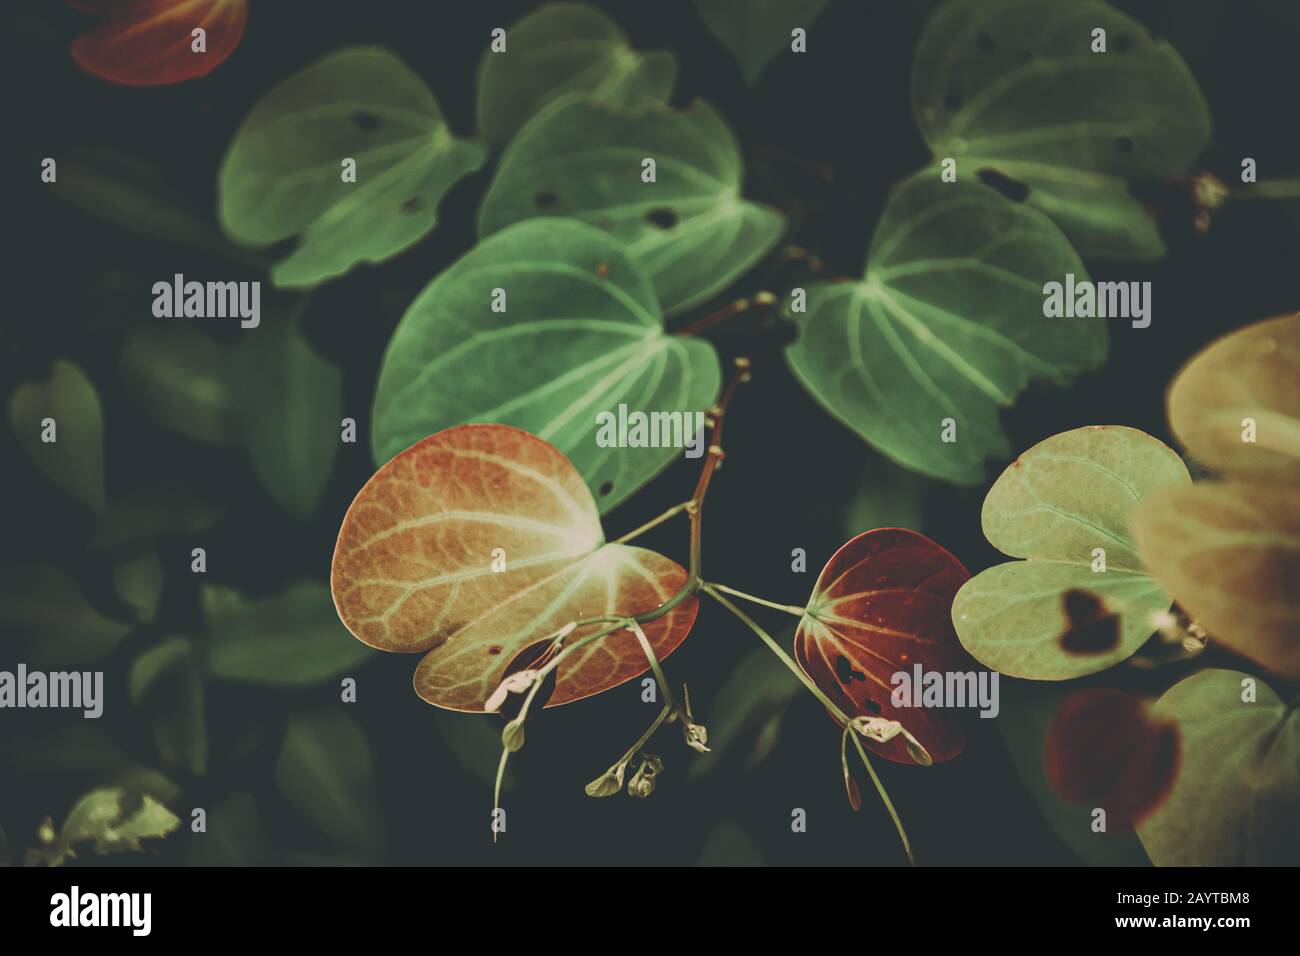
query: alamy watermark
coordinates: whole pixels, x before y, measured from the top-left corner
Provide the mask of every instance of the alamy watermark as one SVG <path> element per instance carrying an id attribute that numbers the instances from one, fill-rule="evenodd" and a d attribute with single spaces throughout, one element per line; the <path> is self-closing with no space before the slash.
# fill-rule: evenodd
<path id="1" fill-rule="evenodd" d="M 999 674 L 995 671 L 927 671 L 918 663 L 913 665 L 912 671 L 897 671 L 889 679 L 894 688 L 891 694 L 891 702 L 895 708 L 921 707 L 930 708 L 980 708 L 980 718 L 995 718 L 1000 711 L 999 692 Z"/>
<path id="2" fill-rule="evenodd" d="M 98 719 L 103 713 L 103 672 L 29 671 L 25 663 L 18 663 L 16 671 L 0 671 L 0 708 L 66 708 L 83 710 L 83 716 L 88 719 Z"/>
<path id="3" fill-rule="evenodd" d="M 660 412 L 629 411 L 626 403 L 621 403 L 616 411 L 601 411 L 596 414 L 597 431 L 596 438 L 597 446 L 603 448 L 621 447 L 628 448 L 682 448 L 686 458 L 697 459 L 703 455 L 705 448 L 705 416 L 703 412 Z"/>
<path id="4" fill-rule="evenodd" d="M 1043 315 L 1049 318 L 1129 318 L 1133 328 L 1147 328 L 1151 322 L 1151 282 L 1095 282 L 1086 279 L 1076 281 L 1074 273 L 1067 273 L 1064 283 L 1052 281 L 1043 285 L 1044 298 Z"/>
<path id="5" fill-rule="evenodd" d="M 242 328 L 256 328 L 260 323 L 260 281 L 201 282 L 197 281 L 185 281 L 183 274 L 174 274 L 173 282 L 159 281 L 152 286 L 154 298 L 153 315 L 160 318 L 239 318 Z"/>

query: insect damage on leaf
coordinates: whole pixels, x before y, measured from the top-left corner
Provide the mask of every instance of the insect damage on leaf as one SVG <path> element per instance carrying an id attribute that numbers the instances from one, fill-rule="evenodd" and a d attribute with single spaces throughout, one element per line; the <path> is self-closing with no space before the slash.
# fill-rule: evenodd
<path id="1" fill-rule="evenodd" d="M 1119 616 L 1109 612 L 1101 598 L 1095 594 L 1079 589 L 1071 589 L 1062 594 L 1062 603 L 1069 625 L 1060 638 L 1061 647 L 1069 653 L 1082 655 L 1103 653 L 1113 650 L 1120 641 Z"/>

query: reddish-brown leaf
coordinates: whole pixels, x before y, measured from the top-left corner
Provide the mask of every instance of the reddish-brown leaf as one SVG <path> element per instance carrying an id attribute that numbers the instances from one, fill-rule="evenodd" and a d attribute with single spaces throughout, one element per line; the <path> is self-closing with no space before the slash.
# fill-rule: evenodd
<path id="1" fill-rule="evenodd" d="M 385 464 L 360 491 L 343 520 L 333 561 L 332 590 L 341 619 L 353 634 L 371 646 L 390 651 L 426 653 L 415 674 L 416 691 L 428 702 L 453 710 L 479 712 L 520 652 L 575 620 L 605 616 L 627 616 L 654 611 L 682 588 L 688 573 L 673 561 L 646 549 L 604 543 L 596 505 L 585 483 L 569 460 L 548 442 L 508 425 L 457 426 L 420 441 Z M 562 661 L 549 707 L 597 694 L 644 673 L 649 667 L 635 635 L 624 630 L 590 643 Z M 693 596 L 643 628 L 661 660 L 681 644 L 693 624 L 698 604 Z M 596 628 L 588 625 L 565 639 L 568 646 Z M 494 561 L 503 558 L 506 570 L 493 570 Z"/>
<path id="2" fill-rule="evenodd" d="M 1045 770 L 1050 785 L 1066 801 L 1106 810 L 1108 831 L 1136 826 L 1169 796 L 1177 772 L 1180 748 L 1177 723 L 1152 719 L 1147 703 L 1132 694 L 1112 689 L 1085 689 L 1067 697 L 1048 728 Z"/>
<path id="3" fill-rule="evenodd" d="M 964 749 L 963 717 L 952 708 L 896 707 L 891 698 L 896 685 L 890 679 L 898 672 L 912 673 L 918 663 L 924 672 L 977 672 L 980 668 L 959 645 L 951 620 L 951 605 L 956 592 L 971 575 L 955 557 L 927 537 L 904 529 L 879 529 L 859 535 L 843 546 L 822 570 L 795 636 L 795 656 L 802 669 L 831 700 L 850 716 L 876 716 L 899 722 L 925 747 L 934 762 L 950 761 Z M 901 734 L 885 743 L 864 739 L 865 746 L 896 763 L 915 763 Z"/>
<path id="4" fill-rule="evenodd" d="M 104 15 L 104 23 L 73 41 L 71 49 L 74 60 L 89 73 L 111 82 L 133 86 L 169 85 L 204 76 L 224 61 L 241 41 L 247 18 L 247 0 L 74 0 L 68 1 L 84 12 Z M 192 31 L 198 27 L 206 30 L 205 52 L 194 52 Z"/>

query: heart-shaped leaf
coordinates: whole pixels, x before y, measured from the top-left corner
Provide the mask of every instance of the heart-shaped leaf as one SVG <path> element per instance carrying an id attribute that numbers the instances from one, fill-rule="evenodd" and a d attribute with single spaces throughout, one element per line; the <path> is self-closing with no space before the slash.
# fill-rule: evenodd
<path id="1" fill-rule="evenodd" d="M 748 84 L 753 86 L 771 61 L 782 52 L 791 50 L 792 32 L 795 28 L 807 29 L 826 6 L 827 0 L 694 0 L 697 11 L 711 31 L 737 60 Z"/>
<path id="2" fill-rule="evenodd" d="M 1294 866 L 1300 863 L 1300 827 L 1296 827 L 1296 808 L 1300 801 L 1300 708 L 1286 705 L 1271 688 L 1240 672 L 1214 669 L 1193 674 L 1167 691 L 1153 708 L 1153 717 L 1176 721 L 1181 741 L 1181 766 L 1169 799 L 1137 828 L 1144 846 L 1156 866 Z"/>
<path id="3" fill-rule="evenodd" d="M 525 218 L 562 215 L 599 226 L 627 244 L 629 256 L 652 281 L 665 314 L 671 315 L 718 294 L 749 269 L 776 244 L 785 228 L 784 217 L 773 209 L 741 198 L 742 162 L 738 144 L 720 116 L 702 100 L 681 111 L 654 104 L 624 110 L 573 93 L 548 105 L 523 127 L 504 153 L 480 213 L 479 234 L 485 237 Z M 644 181 L 647 159 L 655 160 L 655 182 Z"/>
<path id="4" fill-rule="evenodd" d="M 1163 443 L 1138 430 L 1121 426 L 1092 426 L 1060 433 L 1032 447 L 1003 472 L 988 493 L 982 511 L 982 527 L 989 542 L 1008 556 L 1025 559 L 987 568 L 962 587 L 953 605 L 953 620 L 962 643 L 978 661 L 1006 675 L 1040 680 L 1062 680 L 1100 671 L 1131 656 L 1152 634 L 1171 601 L 1145 569 L 1129 531 L 1129 518 L 1138 502 L 1162 486 L 1188 486 L 1190 479 L 1181 458 Z"/>
<path id="5" fill-rule="evenodd" d="M 1133 516 L 1133 529 L 1138 548 L 1152 575 L 1209 634 L 1214 640 L 1288 677 L 1300 677 L 1300 489 L 1290 486 L 1236 481 L 1170 488 L 1142 503 Z"/>
<path id="6" fill-rule="evenodd" d="M 93 385 L 76 365 L 66 361 L 55 361 L 49 382 L 19 386 L 10 402 L 10 421 L 24 450 L 46 477 L 95 511 L 102 511 L 105 504 L 103 470 L 103 419 L 99 398 Z"/>
<path id="7" fill-rule="evenodd" d="M 1043 314 L 1044 284 L 1087 273 L 1062 233 L 1038 211 L 1006 201 L 993 190 L 975 182 L 944 183 L 924 173 L 895 189 L 876 230 L 863 281 L 813 285 L 808 291 L 807 313 L 793 312 L 801 335 L 785 352 L 793 373 L 830 413 L 892 459 L 914 470 L 964 484 L 981 481 L 985 457 L 1005 458 L 1011 450 L 997 417 L 1034 378 L 1063 383 L 1079 372 L 1100 366 L 1107 353 L 1105 319 L 1048 319 Z"/>
<path id="8" fill-rule="evenodd" d="M 397 328 L 385 354 L 375 400 L 373 437 L 376 460 L 382 462 L 433 432 L 464 422 L 496 422 L 526 429 L 553 444 L 573 461 L 605 512 L 628 497 L 684 451 L 665 447 L 601 447 L 597 415 L 620 410 L 678 412 L 684 427 L 715 400 L 722 380 L 716 354 L 706 341 L 665 335 L 654 291 L 617 242 L 597 229 L 572 221 L 551 219 L 521 223 L 485 240 L 436 279 L 416 299 Z"/>
<path id="9" fill-rule="evenodd" d="M 1294 483 L 1300 480 L 1300 313 L 1262 321 L 1230 333 L 1205 348 L 1180 370 L 1169 390 L 1167 402 L 1170 423 L 1175 435 L 1195 459 L 1218 471 L 1245 478 Z"/>
<path id="10" fill-rule="evenodd" d="M 1026 201 L 1054 218 L 1083 256 L 1154 258 L 1165 252 L 1156 224 L 1126 188 L 1129 180 L 1158 179 L 1185 171 L 1210 142 L 1209 110 L 1187 65 L 1168 42 L 1154 40 L 1140 23 L 1097 0 L 1061 4 L 1052 0 L 952 0 L 933 15 L 917 48 L 912 75 L 913 110 L 920 130 L 937 159 L 956 158 L 959 180 L 991 169 L 1029 188 Z M 1096 29 L 1105 31 L 1106 52 L 1094 52 Z"/>
<path id="11" fill-rule="evenodd" d="M 223 62 L 240 43 L 247 19 L 247 0 L 109 0 L 89 6 L 73 3 L 85 12 L 101 14 L 108 18 L 100 26 L 74 40 L 70 48 L 74 59 L 81 68 L 102 79 L 130 86 L 170 85 L 206 75 Z M 203 29 L 203 51 L 196 50 L 195 29 Z"/>
<path id="12" fill-rule="evenodd" d="M 311 348 L 290 320 L 264 326 L 242 337 L 233 354 L 231 370 L 236 428 L 257 476 L 280 506 L 301 521 L 310 517 L 328 484 L 340 446 L 339 431 L 343 404 L 341 372 Z"/>
<path id="13" fill-rule="evenodd" d="M 875 717 L 900 723 L 926 750 L 934 763 L 949 760 L 962 753 L 965 740 L 961 719 L 954 710 L 912 706 L 912 697 L 894 675 L 905 674 L 910 688 L 918 665 L 923 674 L 975 673 L 976 665 L 963 650 L 952 629 L 951 600 L 970 574 L 953 555 L 925 536 L 903 529 L 880 529 L 860 534 L 841 547 L 822 570 L 795 635 L 795 657 L 801 668 L 832 701 L 851 717 Z M 865 738 L 866 747 L 895 762 L 917 763 L 902 734 L 884 743 Z"/>
<path id="14" fill-rule="evenodd" d="M 1107 834 L 1121 828 L 1130 828 L 1150 815 L 1166 799 L 1175 781 L 1179 756 L 1178 726 L 1168 719 L 1153 719 L 1144 700 L 1127 692 L 1106 688 L 1090 688 L 1072 694 L 1062 705 L 1048 729 L 1045 773 L 1052 787 L 1066 801 L 1106 810 Z"/>
<path id="15" fill-rule="evenodd" d="M 203 598 L 204 612 L 211 638 L 208 661 L 209 671 L 215 677 L 239 682 L 275 686 L 294 686 L 317 683 L 351 671 L 365 662 L 374 653 L 354 639 L 340 625 L 327 587 L 313 582 L 298 582 L 279 594 L 263 600 L 248 601 L 225 589 L 205 588 Z"/>
<path id="16" fill-rule="evenodd" d="M 482 165 L 487 150 L 480 142 L 455 140 L 426 84 L 392 53 L 377 47 L 356 47 L 339 50 L 280 84 L 258 103 L 240 127 L 222 163 L 218 184 L 220 221 L 235 241 L 261 247 L 299 234 L 303 238 L 292 254 L 272 269 L 271 277 L 278 286 L 309 287 L 343 274 L 360 262 L 384 262 L 425 236 L 435 226 L 440 199 L 453 184 Z M 348 160 L 354 163 L 355 176 L 349 176 Z"/>
<path id="17" fill-rule="evenodd" d="M 680 591 L 688 578 L 682 567 L 652 551 L 604 542 L 594 500 L 575 468 L 553 445 L 523 431 L 502 425 L 466 425 L 435 434 L 390 460 L 363 487 L 344 518 L 333 561 L 332 589 L 342 622 L 363 642 L 387 651 L 427 652 L 416 672 L 416 691 L 428 702 L 452 710 L 481 712 L 512 660 L 572 621 L 650 613 Z M 644 672 L 649 665 L 634 633 L 619 630 L 576 651 L 559 665 L 557 684 L 548 707 L 598 694 Z M 697 602 L 692 596 L 643 627 L 661 661 L 686 637 L 695 617 Z M 573 632 L 569 644 L 596 628 L 592 625 Z"/>
<path id="18" fill-rule="evenodd" d="M 503 146 L 526 121 L 554 98 L 580 90 L 603 102 L 630 106 L 647 99 L 666 103 L 676 76 L 676 59 L 670 51 L 635 52 L 617 25 L 601 12 L 589 6 L 572 3 L 550 3 L 520 20 L 506 30 L 505 51 L 486 50 L 479 69 L 477 112 L 479 130 L 490 143 Z"/>

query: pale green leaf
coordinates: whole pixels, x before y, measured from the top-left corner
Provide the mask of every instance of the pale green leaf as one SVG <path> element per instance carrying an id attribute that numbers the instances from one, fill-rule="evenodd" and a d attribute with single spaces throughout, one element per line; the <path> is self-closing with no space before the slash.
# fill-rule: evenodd
<path id="1" fill-rule="evenodd" d="M 290 718 L 283 747 L 276 762 L 275 776 L 279 790 L 294 808 L 315 827 L 348 849 L 370 856 L 379 855 L 386 840 L 382 813 L 374 786 L 374 769 L 368 740 L 351 718 L 338 711 L 325 711 L 315 714 L 295 714 Z"/>
<path id="2" fill-rule="evenodd" d="M 113 573 L 115 590 L 140 621 L 147 622 L 152 620 L 157 609 L 164 583 L 163 567 L 156 552 L 151 552 L 124 560 L 115 566 Z"/>
<path id="3" fill-rule="evenodd" d="M 466 421 L 508 424 L 532 432 L 554 445 L 572 461 L 605 512 L 624 500 L 684 452 L 680 447 L 600 447 L 597 416 L 626 404 L 630 410 L 680 412 L 684 423 L 714 402 L 722 380 L 716 354 L 705 340 L 667 336 L 653 289 L 616 241 L 597 229 L 569 220 L 547 219 L 520 223 L 486 239 L 437 278 L 419 296 L 402 319 L 384 355 L 375 402 L 373 435 L 375 459 L 382 463 L 426 436 Z M 494 288 L 505 291 L 505 312 L 491 309 Z"/>
<path id="4" fill-rule="evenodd" d="M 1211 126 L 1207 105 L 1185 62 L 1168 42 L 1154 40 L 1140 23 L 1098 0 L 1061 3 L 1054 0 L 955 0 L 941 7 L 927 25 L 913 60 L 912 108 L 921 131 L 937 160 L 955 158 L 960 182 L 990 168 L 1028 187 L 1027 202 L 1053 217 L 1083 256 L 1155 258 L 1165 249 L 1154 221 L 1128 190 L 1128 181 L 1161 178 L 1186 171 L 1208 144 Z M 1106 30 L 1106 53 L 1093 53 L 1093 29 Z"/>
<path id="5" fill-rule="evenodd" d="M 694 0 L 697 11 L 711 31 L 737 60 L 748 84 L 752 87 L 772 60 L 783 52 L 791 52 L 792 32 L 796 27 L 807 30 L 826 5 L 827 0 Z"/>
<path id="6" fill-rule="evenodd" d="M 49 381 L 24 384 L 15 391 L 10 402 L 10 421 L 24 450 L 44 475 L 97 513 L 104 508 L 103 443 L 103 420 L 100 402 L 94 386 L 77 366 L 66 360 L 55 361 Z M 53 441 L 45 441 L 46 419 L 52 419 Z"/>
<path id="7" fill-rule="evenodd" d="M 1164 803 L 1138 826 L 1138 834 L 1153 862 L 1159 866 L 1300 866 L 1300 828 L 1296 824 L 1296 808 L 1300 803 L 1300 708 L 1286 705 L 1270 687 L 1240 672 L 1216 669 L 1195 673 L 1164 693 L 1153 709 L 1153 719 L 1173 719 L 1178 725 L 1181 760 L 1173 790 Z M 1253 702 L 1246 702 L 1247 683 L 1254 686 Z"/>
<path id="8" fill-rule="evenodd" d="M 1185 464 L 1168 446 L 1138 430 L 1120 426 L 1092 426 L 1060 433 L 1032 447 L 1003 472 L 986 497 L 982 513 L 983 530 L 990 543 L 1008 556 L 1022 559 L 987 569 L 964 584 L 953 603 L 953 621 L 962 644 L 979 662 L 1008 676 L 1044 680 L 1064 680 L 1103 670 L 1131 656 L 1152 634 L 1171 601 L 1146 571 L 1128 528 L 1136 504 L 1160 488 L 1190 484 Z M 1076 590 L 1099 599 L 1107 615 L 1118 615 L 1114 645 L 1089 654 L 1067 651 L 1061 644 L 1072 623 L 1065 607 L 1065 595 Z"/>
<path id="9" fill-rule="evenodd" d="M 645 99 L 667 102 L 676 74 L 676 58 L 668 51 L 639 52 L 632 50 L 620 29 L 601 12 L 589 6 L 572 3 L 549 3 L 507 28 L 505 52 L 485 51 L 479 70 L 477 112 L 479 130 L 487 140 L 497 146 L 504 145 L 526 121 L 554 98 L 580 90 L 599 100 L 617 105 L 633 105 Z"/>
<path id="10" fill-rule="evenodd" d="M 309 346 L 292 321 L 267 323 L 242 336 L 234 351 L 231 372 L 235 395 L 234 410 L 238 435 L 251 460 L 254 471 L 279 505 L 301 521 L 310 517 L 328 484 L 339 449 L 343 398 L 341 372 Z"/>
<path id="11" fill-rule="evenodd" d="M 325 585 L 303 581 L 272 597 L 260 600 L 245 600 L 233 592 L 209 587 L 204 589 L 203 604 L 210 635 L 208 665 L 211 676 L 238 682 L 274 686 L 292 686 L 318 683 L 352 671 L 374 654 L 372 650 L 352 637 L 339 620 L 329 589 Z"/>
<path id="12" fill-rule="evenodd" d="M 830 413 L 900 465 L 961 484 L 981 481 L 986 457 L 1006 458 L 1011 449 L 998 417 L 1035 378 L 1061 383 L 1104 362 L 1108 336 L 1104 319 L 1045 318 L 1043 285 L 1072 274 L 1080 281 L 1088 274 L 1066 239 L 1047 218 L 1030 208 L 1007 201 L 991 189 L 975 182 L 944 183 L 925 173 L 898 186 L 885 209 L 870 250 L 865 277 L 862 281 L 812 285 L 808 290 L 807 312 L 791 314 L 800 324 L 800 338 L 785 353 L 795 375 Z M 943 440 L 948 419 L 956 429 L 951 442 Z"/>
<path id="13" fill-rule="evenodd" d="M 530 120 L 505 150 L 480 213 L 479 234 L 485 237 L 521 220 L 542 216 L 566 216 L 597 226 L 626 243 L 629 256 L 652 281 L 664 314 L 672 315 L 718 294 L 755 265 L 778 241 L 786 226 L 782 214 L 741 197 L 743 170 L 738 144 L 717 111 L 701 100 L 682 110 L 648 104 L 641 108 L 617 108 L 573 94 L 552 103 Z M 643 182 L 643 160 L 654 158 L 656 182 Z"/>
<path id="14" fill-rule="evenodd" d="M 76 845 L 92 842 L 94 852 L 101 855 L 117 852 L 146 850 L 143 840 L 161 839 L 179 828 L 180 821 L 170 810 L 149 795 L 143 796 L 137 808 L 128 809 L 125 790 L 121 788 L 102 788 L 88 793 L 73 806 L 56 840 L 51 846 L 30 851 L 29 862 L 37 862 L 50 866 L 60 866 L 69 858 L 76 858 Z"/>
<path id="15" fill-rule="evenodd" d="M 422 80 L 393 54 L 377 46 L 340 49 L 283 82 L 263 98 L 241 125 L 223 161 L 218 182 L 220 221 L 235 241 L 261 247 L 299 234 L 302 240 L 290 256 L 272 269 L 272 279 L 278 286 L 309 287 L 346 273 L 358 263 L 386 261 L 425 236 L 435 226 L 438 206 L 447 189 L 481 165 L 487 152 L 482 143 L 454 139 L 432 94 Z M 355 182 L 344 181 L 343 162 L 349 158 L 357 164 Z"/>

